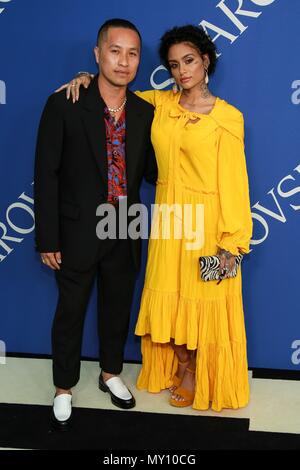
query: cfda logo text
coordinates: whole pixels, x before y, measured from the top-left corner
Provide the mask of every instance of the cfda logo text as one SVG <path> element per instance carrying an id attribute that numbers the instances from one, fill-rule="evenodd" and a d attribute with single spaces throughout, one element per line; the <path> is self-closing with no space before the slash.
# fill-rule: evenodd
<path id="1" fill-rule="evenodd" d="M 0 105 L 6 104 L 6 85 L 4 81 L 0 80 Z M 3 6 L 3 4 L 7 4 L 11 2 L 13 0 L 0 0 L 0 15 L 5 11 L 6 7 Z"/>
<path id="2" fill-rule="evenodd" d="M 12 0 L 0 0 L 0 14 L 4 12 L 5 8 L 3 6 L 1 9 L 2 4 L 10 3 Z"/>

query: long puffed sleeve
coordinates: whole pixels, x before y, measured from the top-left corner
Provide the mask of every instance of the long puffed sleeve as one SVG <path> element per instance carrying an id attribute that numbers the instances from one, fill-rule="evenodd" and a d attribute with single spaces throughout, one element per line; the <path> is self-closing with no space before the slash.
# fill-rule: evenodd
<path id="1" fill-rule="evenodd" d="M 169 96 L 173 96 L 173 92 L 169 90 L 167 91 L 161 90 L 157 90 L 151 89 L 153 90 L 139 91 L 135 91 L 134 93 L 142 99 L 143 99 L 154 106 L 155 108 L 163 104 L 169 97 Z"/>
<path id="2" fill-rule="evenodd" d="M 135 94 L 142 99 L 143 99 L 154 106 L 155 108 L 156 104 L 156 90 L 152 89 L 154 90 L 140 91 L 134 91 Z"/>
<path id="3" fill-rule="evenodd" d="M 240 112 L 236 110 L 235 119 L 227 126 L 220 129 L 220 134 L 218 150 L 218 182 L 220 202 L 220 214 L 218 222 L 218 246 L 236 255 L 240 253 L 249 253 L 249 244 L 252 234 L 252 222 L 249 193 L 248 179 L 244 149 L 244 125 L 243 116 Z"/>

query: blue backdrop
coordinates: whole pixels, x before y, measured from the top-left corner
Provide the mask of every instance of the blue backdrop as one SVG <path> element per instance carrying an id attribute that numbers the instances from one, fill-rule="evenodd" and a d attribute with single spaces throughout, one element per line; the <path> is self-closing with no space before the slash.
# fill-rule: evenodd
<path id="1" fill-rule="evenodd" d="M 61 84 L 67 81 L 79 70 L 96 71 L 93 55 L 96 34 L 101 23 L 111 17 L 124 17 L 134 22 L 141 30 L 144 42 L 141 67 L 131 89 L 165 88 L 169 85 L 167 72 L 161 68 L 157 52 L 158 39 L 167 28 L 187 23 L 203 24 L 216 43 L 220 56 L 217 72 L 210 82 L 212 91 L 239 108 L 245 115 L 246 148 L 254 226 L 252 250 L 243 265 L 243 289 L 250 367 L 300 369 L 300 332 L 298 267 L 300 263 L 299 237 L 300 183 L 299 133 L 300 78 L 299 65 L 299 37 L 300 1 L 292 0 L 192 0 L 185 2 L 177 0 L 142 2 L 136 0 L 103 2 L 99 0 L 0 0 L 0 161 L 1 175 L 0 198 L 0 284 L 1 294 L 0 337 L 9 352 L 50 354 L 50 332 L 57 296 L 53 273 L 41 265 L 33 247 L 33 232 L 34 228 L 32 190 L 34 152 L 38 121 L 47 96 Z M 84 334 L 83 355 L 97 358 L 96 302 L 93 294 L 88 311 Z M 126 351 L 126 359 L 140 359 L 139 342 L 133 333 L 144 275 L 144 268 L 138 280 L 132 312 L 132 323 Z M 154 190 L 145 183 L 142 189 L 142 199 L 148 203 L 153 202 Z M 146 246 L 144 242 L 143 266 L 145 266 Z"/>

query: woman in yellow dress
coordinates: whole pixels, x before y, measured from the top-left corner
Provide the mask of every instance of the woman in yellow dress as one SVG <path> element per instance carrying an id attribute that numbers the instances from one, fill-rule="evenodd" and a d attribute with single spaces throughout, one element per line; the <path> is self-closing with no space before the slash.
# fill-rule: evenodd
<path id="1" fill-rule="evenodd" d="M 154 217 L 149 245 L 146 273 L 139 314 L 135 333 L 142 337 L 142 366 L 136 387 L 156 393 L 167 388 L 171 391 L 170 404 L 177 407 L 190 406 L 198 410 L 230 408 L 236 409 L 247 405 L 249 398 L 248 369 L 242 295 L 242 281 L 240 268 L 235 278 L 226 278 L 219 284 L 215 281 L 203 282 L 199 274 L 199 257 L 218 254 L 221 260 L 221 267 L 229 271 L 234 267 L 235 255 L 248 253 L 252 227 L 247 171 L 244 152 L 244 130 L 243 117 L 240 111 L 225 101 L 211 94 L 207 87 L 208 77 L 214 70 L 217 58 L 214 44 L 201 27 L 189 25 L 174 28 L 163 35 L 160 45 L 160 57 L 181 89 L 178 93 L 154 90 L 136 93 L 155 107 L 155 115 L 152 126 L 152 141 L 158 164 L 158 176 L 155 203 L 160 206 L 166 204 L 177 208 L 169 217 L 171 229 L 169 238 L 163 237 L 163 217 Z M 176 236 L 173 222 L 180 221 L 183 227 L 188 217 L 183 209 L 186 205 L 192 209 L 192 232 L 196 233 L 197 208 L 202 207 L 204 224 L 202 244 L 185 232 L 181 238 Z M 79 80 L 87 84 L 86 77 Z"/>

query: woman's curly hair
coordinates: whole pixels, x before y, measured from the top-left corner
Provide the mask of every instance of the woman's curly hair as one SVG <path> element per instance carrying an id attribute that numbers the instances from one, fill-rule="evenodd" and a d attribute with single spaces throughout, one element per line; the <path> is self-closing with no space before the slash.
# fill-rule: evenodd
<path id="1" fill-rule="evenodd" d="M 165 32 L 160 40 L 159 53 L 161 59 L 166 68 L 170 71 L 168 60 L 168 54 L 169 50 L 172 45 L 187 42 L 193 44 L 200 54 L 208 54 L 210 61 L 208 72 L 209 75 L 213 73 L 215 69 L 217 61 L 217 53 L 215 44 L 202 26 L 186 25 L 187 26 L 175 27 Z"/>

